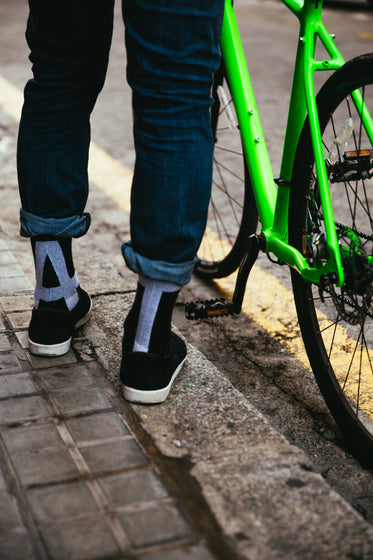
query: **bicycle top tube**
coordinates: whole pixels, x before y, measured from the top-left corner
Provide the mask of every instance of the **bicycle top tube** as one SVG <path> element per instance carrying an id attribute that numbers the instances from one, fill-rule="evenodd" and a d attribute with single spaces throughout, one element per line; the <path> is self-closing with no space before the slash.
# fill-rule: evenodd
<path id="1" fill-rule="evenodd" d="M 298 13 L 303 8 L 304 2 L 306 0 L 281 0 L 281 2 L 287 6 L 293 13 Z"/>
<path id="2" fill-rule="evenodd" d="M 296 15 L 300 13 L 307 4 L 307 8 L 310 4 L 314 4 L 315 8 L 318 8 L 322 6 L 323 0 L 281 0 L 282 3 L 290 10 Z"/>

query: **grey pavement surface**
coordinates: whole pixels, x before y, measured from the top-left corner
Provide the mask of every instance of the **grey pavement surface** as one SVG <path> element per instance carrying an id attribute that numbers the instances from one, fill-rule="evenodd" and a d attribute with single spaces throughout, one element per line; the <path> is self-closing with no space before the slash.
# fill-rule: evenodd
<path id="1" fill-rule="evenodd" d="M 297 440 L 292 432 L 300 431 L 300 412 L 279 399 L 285 388 L 278 370 L 263 362 L 265 354 L 270 362 L 278 348 L 277 341 L 265 341 L 267 348 L 259 347 L 264 334 L 257 332 L 249 350 L 266 374 L 276 375 L 277 392 L 267 383 L 266 417 L 258 410 L 265 396 L 256 371 L 245 372 L 243 360 L 230 363 L 232 383 L 223 373 L 234 352 L 226 352 L 220 329 L 231 329 L 235 340 L 247 348 L 247 333 L 259 330 L 246 316 L 219 328 L 203 323 L 186 328 L 178 310 L 177 324 L 189 342 L 189 357 L 166 403 L 155 407 L 130 406 L 121 399 L 118 377 L 122 323 L 134 295 L 136 280 L 125 268 L 118 248 L 129 232 L 128 216 L 92 183 L 88 209 L 95 218 L 88 235 L 74 243 L 75 262 L 81 285 L 93 295 L 94 309 L 92 320 L 76 334 L 71 352 L 62 359 L 32 358 L 27 347 L 27 327 L 32 306 L 33 264 L 29 242 L 18 236 L 18 201 L 15 159 L 17 124 L 6 112 L 0 112 L 0 550 L 0 560 L 56 559 L 233 560 L 240 558 L 254 560 L 373 559 L 373 526 L 363 517 L 364 507 L 372 512 L 372 474 L 351 468 L 351 457 L 338 447 L 338 458 L 322 477 L 317 461 L 327 463 L 323 446 L 316 440 L 317 457 L 288 442 Z M 1 9 L 7 6 L 9 23 L 0 35 L 1 58 L 5 75 L 19 88 L 25 82 L 26 48 L 17 41 L 8 50 L 6 41 L 23 33 L 24 19 L 18 15 L 25 5 L 18 0 L 3 0 Z M 129 141 L 123 144 L 122 132 L 111 123 L 105 140 L 103 132 L 112 109 L 120 103 L 121 83 L 109 82 L 106 93 L 109 102 L 99 105 L 93 127 L 102 147 L 131 167 L 134 152 Z M 296 386 L 296 400 L 302 404 L 304 392 L 320 411 L 320 397 L 295 360 L 281 354 L 281 366 L 292 367 L 288 382 Z M 343 470 L 349 478 L 359 507 L 355 509 L 330 485 Z M 190 342 L 204 338 L 207 331 L 213 332 L 208 341 L 215 340 L 215 367 Z M 194 293 L 204 298 L 211 289 L 194 280 L 190 288 L 181 294 L 180 303 Z M 113 74 L 122 69 L 123 61 L 116 53 L 120 42 L 113 42 Z M 309 439 L 316 431 L 312 423 L 300 438 Z M 280 435 L 276 424 L 286 425 L 289 436 Z M 270 419 L 268 398 L 273 400 L 273 415 Z M 268 89 L 268 97 L 278 96 L 276 89 Z M 238 376 L 245 377 L 245 387 L 236 381 Z M 261 40 L 266 43 L 268 34 L 261 33 Z M 269 2 L 276 12 L 278 3 Z M 261 3 L 248 2 L 251 8 Z M 350 43 L 353 33 L 345 35 Z"/>

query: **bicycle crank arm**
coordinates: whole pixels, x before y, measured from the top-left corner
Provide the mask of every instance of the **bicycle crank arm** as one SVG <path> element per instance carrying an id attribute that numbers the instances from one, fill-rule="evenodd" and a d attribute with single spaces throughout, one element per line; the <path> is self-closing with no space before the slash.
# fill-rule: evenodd
<path id="1" fill-rule="evenodd" d="M 259 236 L 254 234 L 249 237 L 247 241 L 247 247 L 245 254 L 238 271 L 232 302 L 228 301 L 223 298 L 219 299 L 193 302 L 189 302 L 185 304 L 185 315 L 187 319 L 192 320 L 202 319 L 212 317 L 216 317 L 239 314 L 241 310 L 247 282 L 251 270 L 257 258 L 261 245 L 261 240 Z"/>

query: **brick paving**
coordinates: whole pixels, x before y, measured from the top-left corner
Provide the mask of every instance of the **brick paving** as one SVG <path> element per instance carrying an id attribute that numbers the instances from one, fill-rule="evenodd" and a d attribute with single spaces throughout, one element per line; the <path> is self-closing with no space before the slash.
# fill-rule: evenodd
<path id="1" fill-rule="evenodd" d="M 0 239 L 0 262 L 8 266 L 0 266 L 0 431 L 1 441 L 0 466 L 0 560 L 50 559 L 54 560 L 85 559 L 137 558 L 151 560 L 209 560 L 213 557 L 185 516 L 179 503 L 172 497 L 146 453 L 124 420 L 123 411 L 124 404 L 116 395 L 83 332 L 76 339 L 68 354 L 59 358 L 43 358 L 32 356 L 27 349 L 27 328 L 33 303 L 32 288 L 4 241 Z"/>

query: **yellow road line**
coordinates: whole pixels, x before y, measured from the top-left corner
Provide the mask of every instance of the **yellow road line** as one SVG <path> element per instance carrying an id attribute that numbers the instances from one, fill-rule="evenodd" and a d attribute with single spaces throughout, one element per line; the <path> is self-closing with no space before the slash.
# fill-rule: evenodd
<path id="1" fill-rule="evenodd" d="M 14 120 L 19 121 L 20 118 L 23 100 L 23 96 L 22 92 L 8 81 L 0 74 L 0 106 L 4 112 L 14 119 Z"/>
<path id="2" fill-rule="evenodd" d="M 359 39 L 368 40 L 372 40 L 373 42 L 373 33 L 367 32 L 359 32 L 357 35 L 357 36 Z"/>
<path id="3" fill-rule="evenodd" d="M 115 159 L 92 142 L 90 148 L 90 153 L 88 170 L 90 178 L 94 184 L 115 202 L 118 207 L 129 214 L 130 212 L 130 195 L 133 173 L 130 169 L 121 164 L 121 162 Z"/>

